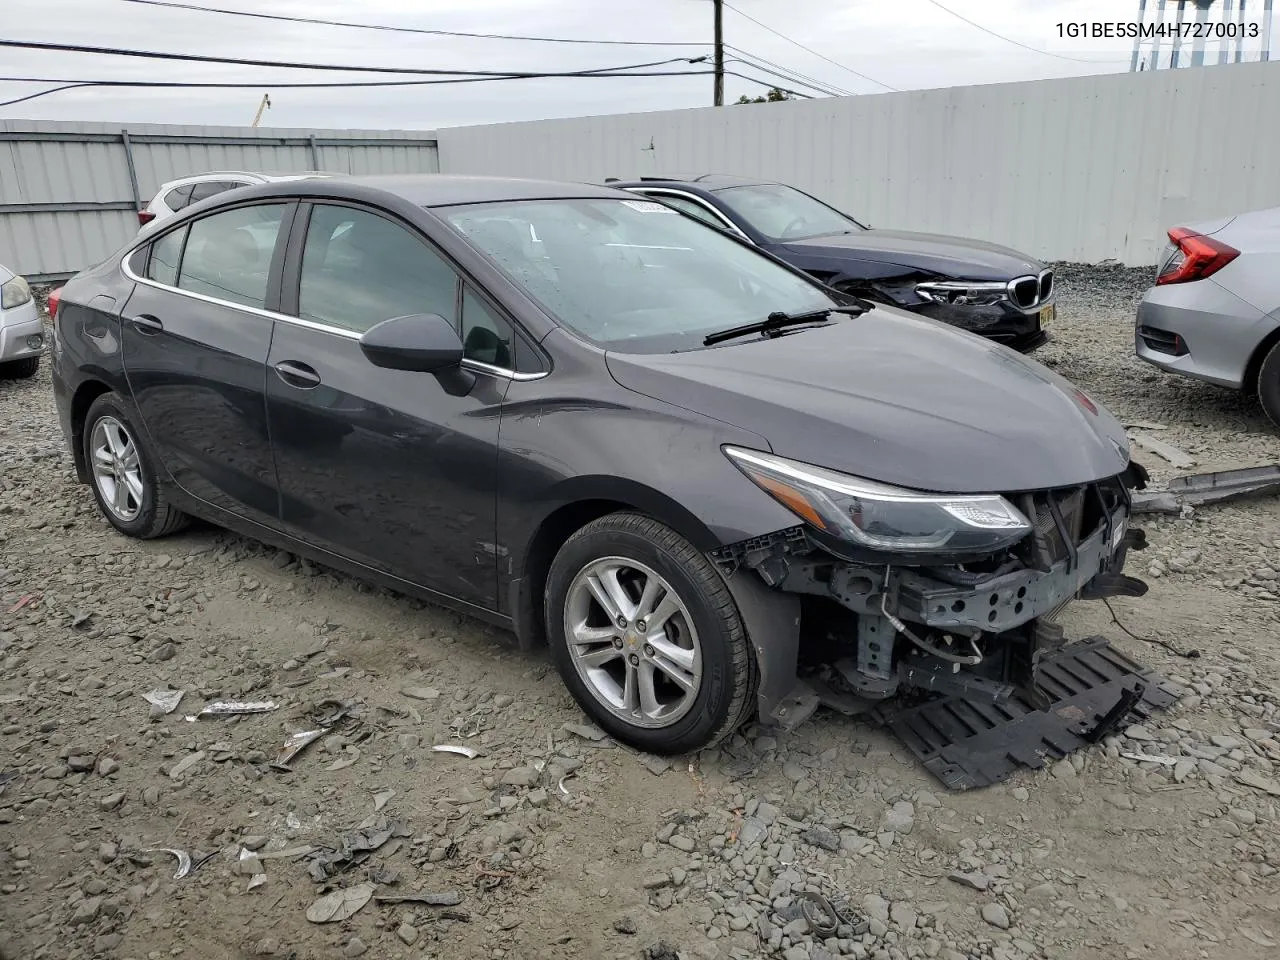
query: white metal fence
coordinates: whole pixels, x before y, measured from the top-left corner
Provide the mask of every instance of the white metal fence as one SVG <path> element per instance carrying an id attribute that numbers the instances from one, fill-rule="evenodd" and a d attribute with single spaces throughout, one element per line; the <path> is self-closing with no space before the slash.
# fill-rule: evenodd
<path id="1" fill-rule="evenodd" d="M 283 172 L 318 170 L 355 174 L 438 172 L 435 134 L 427 132 L 265 129 L 154 125 L 121 126 L 92 123 L 0 121 L 0 262 L 35 280 L 64 276 L 100 261 L 138 231 L 137 215 L 164 181 L 212 170 Z"/>
<path id="2" fill-rule="evenodd" d="M 0 121 L 0 262 L 32 277 L 64 275 L 98 261 L 137 231 L 136 212 L 166 179 L 219 168 L 275 172 L 322 169 L 355 174 L 429 172 L 512 175 L 598 182 L 609 176 L 729 173 L 790 182 L 878 226 L 956 234 L 1001 242 L 1045 259 L 1092 262 L 1115 258 L 1131 265 L 1153 264 L 1168 227 L 1280 203 L 1280 61 L 863 96 L 453 128 L 430 132 L 266 129 Z"/>
<path id="3" fill-rule="evenodd" d="M 1004 243 L 1044 259 L 1091 262 L 1114 258 L 1134 266 L 1154 263 L 1167 227 L 1280 203 L 1280 63 L 1254 63 L 814 100 L 505 124 L 439 130 L 441 169 L 445 173 L 494 174 L 595 181 L 605 178 L 714 172 L 767 178 L 792 183 L 877 226 L 955 234 Z"/>

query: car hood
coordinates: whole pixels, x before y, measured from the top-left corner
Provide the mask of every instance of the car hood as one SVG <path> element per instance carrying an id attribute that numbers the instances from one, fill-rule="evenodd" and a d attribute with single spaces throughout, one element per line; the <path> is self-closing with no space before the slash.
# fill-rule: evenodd
<path id="1" fill-rule="evenodd" d="M 2 264 L 0 264 L 0 284 L 6 283 L 14 277 L 14 273 Z"/>
<path id="2" fill-rule="evenodd" d="M 1014 492 L 1079 484 L 1119 474 L 1128 464 L 1128 443 L 1117 419 L 1061 377 L 1008 348 L 954 328 L 890 308 L 879 307 L 869 312 L 769 340 L 738 341 L 709 349 L 657 355 L 608 352 L 608 370 L 622 387 L 759 434 L 778 455 L 875 480 L 920 490 L 955 492 Z"/>
<path id="3" fill-rule="evenodd" d="M 780 244 L 779 251 L 795 256 L 818 256 L 827 259 L 851 259 L 887 263 L 963 280 L 996 281 L 1037 273 L 1045 267 L 1042 263 L 1012 249 L 978 240 L 915 232 L 872 229 L 866 231 L 817 237 Z"/>

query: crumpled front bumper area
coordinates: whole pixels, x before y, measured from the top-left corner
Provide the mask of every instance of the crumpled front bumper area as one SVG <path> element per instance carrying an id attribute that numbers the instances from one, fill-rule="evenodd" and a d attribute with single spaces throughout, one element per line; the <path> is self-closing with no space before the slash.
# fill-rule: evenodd
<path id="1" fill-rule="evenodd" d="M 1000 780 L 1018 766 L 1039 766 L 1044 756 L 1059 757 L 1104 734 L 1129 717 L 1167 705 L 1173 698 L 1148 672 L 1095 638 L 1082 645 L 1067 642 L 1054 617 L 1071 600 L 1144 595 L 1147 584 L 1122 572 L 1128 552 L 1146 548 L 1144 531 L 1130 526 L 1130 489 L 1145 487 L 1146 473 L 1134 464 L 1126 475 L 1076 488 L 1017 496 L 1034 532 L 1007 552 L 967 564 L 933 565 L 875 562 L 838 556 L 801 526 L 713 551 L 746 623 L 760 670 L 759 714 L 763 722 L 793 729 L 820 705 L 851 715 L 870 715 L 893 728 L 947 786 L 959 789 Z"/>
<path id="2" fill-rule="evenodd" d="M 1046 571 L 1024 569 L 997 576 L 978 585 L 961 586 L 945 583 L 907 567 L 894 567 L 880 587 L 887 595 L 884 606 L 903 620 L 946 631 L 1003 633 L 1058 609 L 1071 600 L 1144 590 L 1139 581 L 1120 575 L 1128 547 L 1146 543 L 1139 530 L 1130 539 L 1125 509 L 1114 511 L 1109 525 L 1102 526 L 1078 545 L 1075 556 L 1062 558 Z M 857 593 L 878 570 L 847 564 L 832 572 L 831 593 L 850 609 L 866 608 L 867 595 Z"/>

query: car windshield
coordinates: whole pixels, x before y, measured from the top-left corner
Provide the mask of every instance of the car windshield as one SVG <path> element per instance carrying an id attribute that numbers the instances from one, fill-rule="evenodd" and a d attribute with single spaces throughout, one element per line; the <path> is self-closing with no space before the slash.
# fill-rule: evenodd
<path id="1" fill-rule="evenodd" d="M 560 322 L 595 343 L 626 352 L 661 352 L 700 348 L 706 334 L 760 321 L 779 311 L 795 315 L 827 310 L 838 305 L 820 287 L 716 230 L 651 200 L 599 199 L 550 199 L 455 206 L 436 211 Z"/>
<path id="2" fill-rule="evenodd" d="M 765 237 L 774 241 L 798 240 L 827 235 L 857 232 L 866 229 L 862 224 L 802 192 L 781 184 L 759 184 L 724 188 L 716 191 L 716 197 Z"/>

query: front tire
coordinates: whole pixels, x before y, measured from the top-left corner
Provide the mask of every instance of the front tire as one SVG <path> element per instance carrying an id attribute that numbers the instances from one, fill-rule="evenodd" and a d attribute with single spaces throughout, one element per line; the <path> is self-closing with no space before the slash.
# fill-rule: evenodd
<path id="1" fill-rule="evenodd" d="M 1280 427 L 1280 341 L 1272 346 L 1260 365 L 1257 388 L 1258 397 L 1264 411 L 1275 426 Z"/>
<path id="2" fill-rule="evenodd" d="M 655 520 L 635 513 L 614 513 L 587 524 L 566 540 L 551 565 L 545 591 L 545 620 L 552 656 L 567 687 L 581 706 L 609 734 L 640 749 L 659 754 L 681 754 L 711 746 L 731 735 L 754 709 L 758 672 L 743 623 L 728 587 L 711 562 L 681 535 Z"/>
<path id="3" fill-rule="evenodd" d="M 0 379 L 29 379 L 35 375 L 39 366 L 40 356 L 36 355 L 18 360 L 0 363 Z"/>
<path id="4" fill-rule="evenodd" d="M 84 458 L 90 472 L 92 489 L 100 511 L 118 531 L 137 539 L 150 539 L 173 533 L 187 524 L 187 516 L 172 506 L 159 482 L 155 461 L 142 440 L 142 435 L 116 393 L 106 393 L 95 399 L 87 412 L 82 438 Z"/>

